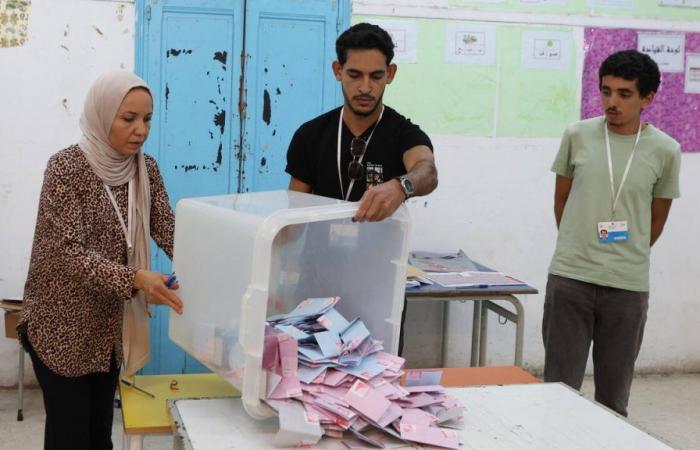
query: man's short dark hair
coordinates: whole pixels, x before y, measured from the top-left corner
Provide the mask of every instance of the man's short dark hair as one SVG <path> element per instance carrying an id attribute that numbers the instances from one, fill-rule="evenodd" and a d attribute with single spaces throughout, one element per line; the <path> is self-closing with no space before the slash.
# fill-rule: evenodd
<path id="1" fill-rule="evenodd" d="M 344 65 L 347 60 L 347 54 L 348 50 L 361 49 L 376 49 L 380 51 L 385 55 L 387 67 L 390 64 L 394 56 L 394 44 L 388 32 L 376 25 L 365 23 L 359 23 L 349 28 L 340 35 L 336 41 L 336 48 L 337 58 L 340 64 Z"/>
<path id="2" fill-rule="evenodd" d="M 602 81 L 603 77 L 608 75 L 618 77 L 630 81 L 636 81 L 636 85 L 641 97 L 645 97 L 653 92 L 657 92 L 660 82 L 660 74 L 658 66 L 654 60 L 649 56 L 636 50 L 623 50 L 615 53 L 607 57 L 600 67 L 599 72 L 599 88 L 602 88 Z"/>

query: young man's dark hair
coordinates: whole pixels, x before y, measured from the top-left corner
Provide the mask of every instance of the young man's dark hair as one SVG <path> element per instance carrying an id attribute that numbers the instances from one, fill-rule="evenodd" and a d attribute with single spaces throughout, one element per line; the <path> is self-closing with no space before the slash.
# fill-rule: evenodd
<path id="1" fill-rule="evenodd" d="M 615 53 L 607 57 L 600 67 L 599 72 L 599 87 L 602 87 L 602 81 L 603 77 L 608 75 L 621 78 L 630 81 L 636 81 L 637 88 L 642 98 L 653 92 L 657 92 L 660 82 L 660 74 L 657 63 L 649 56 L 636 50 L 623 50 Z"/>
<path id="2" fill-rule="evenodd" d="M 351 27 L 341 34 L 336 41 L 336 50 L 338 62 L 343 66 L 347 59 L 347 51 L 354 49 L 376 49 L 385 55 L 387 67 L 390 64 L 394 56 L 394 44 L 389 34 L 379 26 L 367 23 L 360 23 Z"/>

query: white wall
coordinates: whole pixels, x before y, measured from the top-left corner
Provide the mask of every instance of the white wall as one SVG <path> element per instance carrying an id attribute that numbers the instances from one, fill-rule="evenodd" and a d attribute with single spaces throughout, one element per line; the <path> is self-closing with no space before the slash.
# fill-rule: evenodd
<path id="1" fill-rule="evenodd" d="M 0 150 L 0 296 L 21 295 L 28 266 L 39 194 L 46 161 L 51 154 L 75 142 L 80 135 L 78 121 L 85 95 L 92 81 L 103 71 L 121 68 L 132 70 L 134 58 L 134 30 L 135 22 L 133 2 L 70 0 L 32 0 L 29 22 L 29 39 L 22 47 L 0 48 Z M 0 387 L 16 383 L 17 342 L 4 338 L 4 331 L 0 336 Z M 27 381 L 33 380 L 33 373 L 28 362 Z"/>
<path id="2" fill-rule="evenodd" d="M 84 96 L 92 80 L 101 72 L 121 67 L 132 70 L 134 57 L 134 10 L 132 2 L 64 0 L 33 0 L 30 15 L 29 41 L 20 48 L 0 49 L 0 214 L 0 296 L 21 295 L 26 274 L 43 170 L 48 156 L 76 141 L 79 135 L 78 122 Z M 479 139 L 454 136 L 433 136 L 440 175 L 440 186 L 433 195 L 412 201 L 410 207 L 415 221 L 413 247 L 446 251 L 461 248 L 476 260 L 524 279 L 543 290 L 555 236 L 552 208 L 553 176 L 548 170 L 558 143 L 554 140 Z M 650 313 L 638 369 L 646 371 L 700 370 L 700 327 L 695 326 L 700 310 L 700 296 L 692 287 L 695 267 L 700 267 L 699 245 L 700 155 L 683 155 L 682 198 L 674 203 L 666 231 L 653 250 Z M 522 299 L 526 310 L 525 362 L 534 369 L 542 368 L 543 353 L 540 334 L 543 295 L 535 295 Z M 451 309 L 450 365 L 459 365 L 468 360 L 471 305 Z M 512 359 L 513 326 L 497 324 L 495 318 L 489 325 L 489 363 L 510 363 Z M 17 342 L 0 337 L 0 387 L 16 383 Z M 34 377 L 27 363 L 28 382 Z"/>
<path id="3" fill-rule="evenodd" d="M 413 248 L 452 251 L 461 248 L 473 259 L 523 279 L 540 290 L 540 294 L 521 297 L 526 317 L 524 360 L 528 367 L 541 371 L 543 363 L 543 347 L 541 337 L 541 322 L 547 271 L 556 240 L 553 206 L 554 176 L 549 169 L 559 144 L 558 140 L 495 139 L 432 135 L 441 184 L 432 195 L 409 201 L 414 222 Z M 639 372 L 700 371 L 700 328 L 697 324 L 700 313 L 700 295 L 694 286 L 700 261 L 700 236 L 697 231 L 700 217 L 700 155 L 684 154 L 682 159 L 681 186 L 682 197 L 674 202 L 664 233 L 652 250 L 650 306 L 643 346 L 637 365 Z M 457 366 L 469 361 L 469 338 L 471 331 L 471 304 L 457 305 L 450 312 L 449 365 Z M 514 326 L 510 323 L 500 326 L 492 315 L 489 325 L 488 364 L 511 364 L 513 359 Z M 430 359 L 430 352 L 414 349 L 410 351 L 419 359 Z M 420 326 L 418 320 L 408 326 Z"/>

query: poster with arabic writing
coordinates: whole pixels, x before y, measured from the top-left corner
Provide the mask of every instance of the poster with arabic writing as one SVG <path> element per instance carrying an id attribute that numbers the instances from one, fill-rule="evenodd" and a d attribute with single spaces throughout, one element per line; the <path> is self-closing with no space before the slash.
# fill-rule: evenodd
<path id="1" fill-rule="evenodd" d="M 651 106 L 644 111 L 642 117 L 644 121 L 649 122 L 679 141 L 684 152 L 700 152 L 700 129 L 697 125 L 700 121 L 700 93 L 686 92 L 685 53 L 700 53 L 700 33 L 673 33 L 667 32 L 651 33 L 628 29 L 586 28 L 584 32 L 584 47 L 585 51 L 581 105 L 581 118 L 588 118 L 602 115 L 598 74 L 599 67 L 606 57 L 617 51 L 631 49 L 638 49 L 647 53 L 660 65 L 662 80 L 661 85 Z"/>
<path id="2" fill-rule="evenodd" d="M 0 48 L 15 47 L 22 46 L 26 41 L 28 37 L 28 24 L 30 4 L 30 0 L 0 0 Z"/>
<path id="3" fill-rule="evenodd" d="M 639 32 L 637 40 L 637 50 L 650 56 L 658 64 L 660 71 L 677 73 L 684 72 L 685 48 L 685 33 L 659 33 Z"/>

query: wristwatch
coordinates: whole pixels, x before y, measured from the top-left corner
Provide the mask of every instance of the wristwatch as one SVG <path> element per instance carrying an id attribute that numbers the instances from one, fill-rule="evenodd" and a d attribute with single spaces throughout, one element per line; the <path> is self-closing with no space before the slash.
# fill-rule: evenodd
<path id="1" fill-rule="evenodd" d="M 406 175 L 402 175 L 397 177 L 396 178 L 400 185 L 405 195 L 406 199 L 414 196 L 414 186 L 410 179 Z"/>

